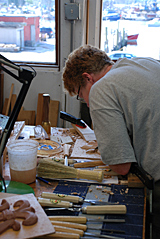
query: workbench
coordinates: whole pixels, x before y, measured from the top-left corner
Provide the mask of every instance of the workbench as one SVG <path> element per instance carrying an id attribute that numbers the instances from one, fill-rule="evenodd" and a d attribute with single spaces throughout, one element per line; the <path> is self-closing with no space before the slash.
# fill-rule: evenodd
<path id="1" fill-rule="evenodd" d="M 103 188 L 107 186 L 111 187 L 112 194 L 110 195 L 109 200 L 111 202 L 118 202 L 127 206 L 127 215 L 105 215 L 105 218 L 125 218 L 127 224 L 121 225 L 118 229 L 122 229 L 126 231 L 126 234 L 118 235 L 120 238 L 145 239 L 145 234 L 146 212 L 146 189 L 143 187 L 133 187 L 131 188 L 126 185 L 123 185 L 123 181 L 126 184 L 127 179 L 120 178 L 118 185 L 111 184 L 113 185 L 106 185 L 99 183 L 97 183 L 98 186 L 102 186 Z M 65 194 L 72 195 L 73 191 L 77 191 L 77 194 L 85 199 L 88 190 L 91 186 L 96 184 L 89 181 L 85 182 L 79 180 L 79 182 L 74 182 L 74 180 L 69 181 L 67 180 L 48 180 L 51 184 L 46 184 L 38 179 L 33 183 L 28 185 L 33 188 L 35 197 L 37 198 L 41 196 L 42 192 L 48 192 L 52 193 L 54 192 L 60 194 L 60 193 Z M 82 137 L 73 129 L 68 129 L 54 128 L 51 130 L 51 134 L 53 137 L 59 133 L 56 132 L 60 131 L 60 135 L 65 134 L 73 139 L 72 147 L 71 148 L 71 152 L 72 152 L 76 139 L 81 139 Z M 10 173 L 8 159 L 3 166 L 3 176 L 5 180 L 10 180 Z M 47 215 L 78 215 L 78 213 L 74 214 L 72 213 L 68 214 L 68 212 L 58 212 L 46 211 Z M 105 228 L 111 228 L 117 230 L 117 224 L 103 224 L 102 227 Z M 84 186 L 83 190 L 80 189 L 82 184 Z M 62 158 L 64 153 L 60 153 Z M 134 217 L 134 223 L 132 222 Z M 103 231 L 102 234 L 106 234 Z"/>

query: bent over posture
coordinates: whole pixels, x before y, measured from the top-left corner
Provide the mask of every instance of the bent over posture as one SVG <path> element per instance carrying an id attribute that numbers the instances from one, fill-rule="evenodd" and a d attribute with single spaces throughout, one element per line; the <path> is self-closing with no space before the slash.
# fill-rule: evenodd
<path id="1" fill-rule="evenodd" d="M 106 53 L 99 49 L 89 45 L 74 50 L 68 57 L 63 72 L 63 76 L 64 86 L 72 96 L 77 94 L 77 99 L 82 97 L 89 107 L 94 129 L 103 163 L 109 165 L 114 171 L 123 175 L 127 174 L 130 170 L 131 164 L 135 162 L 153 177 L 155 182 L 155 187 L 153 192 L 154 196 L 153 215 L 153 238 L 156 238 L 156 230 L 159 236 L 160 200 L 160 63 L 152 58 L 143 58 L 138 57 L 130 59 L 124 58 L 119 60 L 115 63 L 108 57 Z"/>

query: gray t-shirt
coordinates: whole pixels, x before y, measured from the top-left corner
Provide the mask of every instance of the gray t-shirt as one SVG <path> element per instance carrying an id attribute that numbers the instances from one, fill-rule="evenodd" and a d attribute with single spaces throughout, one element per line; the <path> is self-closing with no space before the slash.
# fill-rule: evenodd
<path id="1" fill-rule="evenodd" d="M 94 84 L 91 89 L 89 97 L 90 111 L 97 140 L 102 159 L 105 164 L 112 165 L 130 162 L 136 162 L 140 165 L 158 181 L 160 178 L 160 63 L 154 59 L 148 58 L 136 58 L 128 59 L 124 58 L 117 61 L 106 75 Z"/>

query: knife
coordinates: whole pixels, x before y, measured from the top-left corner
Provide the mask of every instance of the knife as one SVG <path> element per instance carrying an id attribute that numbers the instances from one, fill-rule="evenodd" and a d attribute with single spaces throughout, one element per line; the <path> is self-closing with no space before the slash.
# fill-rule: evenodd
<path id="1" fill-rule="evenodd" d="M 77 204 L 80 203 L 84 203 L 84 202 L 96 205 L 111 205 L 109 204 L 114 205 L 119 203 L 117 202 L 108 202 L 97 200 L 83 199 L 82 197 L 70 195 L 63 194 L 59 194 L 47 192 L 42 192 L 41 197 L 44 198 L 59 200 L 68 201 L 68 202 L 77 203 Z"/>
<path id="2" fill-rule="evenodd" d="M 78 127 L 82 128 L 86 128 L 87 127 L 83 120 L 79 118 L 77 118 L 74 116 L 65 112 L 61 111 L 60 112 L 60 118 L 67 121 L 77 125 Z"/>

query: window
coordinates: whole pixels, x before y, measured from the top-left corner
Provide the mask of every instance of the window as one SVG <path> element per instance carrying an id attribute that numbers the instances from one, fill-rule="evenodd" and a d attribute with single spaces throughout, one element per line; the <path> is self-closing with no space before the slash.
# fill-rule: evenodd
<path id="1" fill-rule="evenodd" d="M 1 0 L 0 5 L 0 54 L 12 61 L 17 62 L 22 62 L 34 64 L 38 65 L 57 65 L 58 61 L 57 57 L 58 53 L 58 30 L 57 32 L 58 26 L 58 0 L 28 0 L 22 1 L 18 0 L 13 3 L 10 1 Z"/>
<path id="2" fill-rule="evenodd" d="M 102 15 L 101 45 L 101 49 L 105 51 L 110 54 L 114 51 L 118 51 L 127 52 L 127 54 L 132 54 L 139 57 L 152 57 L 158 60 L 160 59 L 160 43 L 159 39 L 160 35 L 160 3 L 157 1 L 135 1 L 131 0 L 126 2 L 122 0 L 118 3 L 117 1 L 113 1 L 103 0 Z"/>

